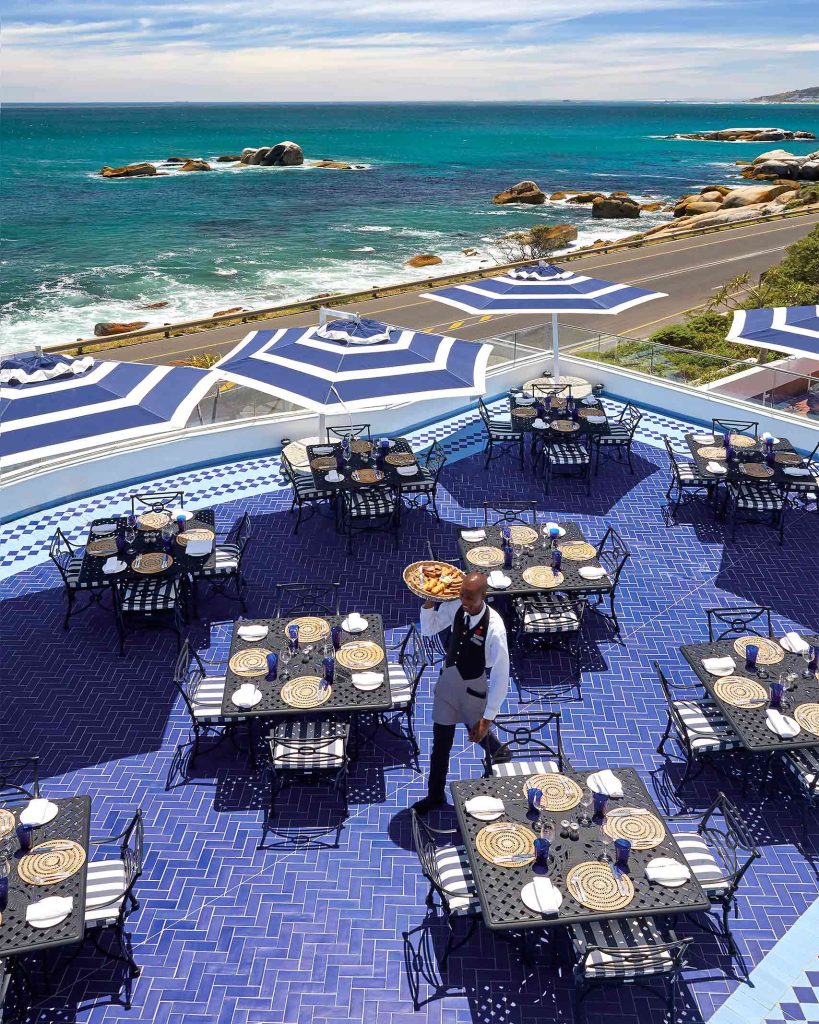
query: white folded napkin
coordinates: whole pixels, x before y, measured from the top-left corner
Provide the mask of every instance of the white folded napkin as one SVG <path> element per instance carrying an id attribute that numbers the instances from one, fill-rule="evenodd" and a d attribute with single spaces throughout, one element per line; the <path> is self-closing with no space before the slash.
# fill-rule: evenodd
<path id="1" fill-rule="evenodd" d="M 601 567 L 589 566 L 584 566 L 578 570 L 581 577 L 587 580 L 597 580 L 602 578 L 607 575 L 606 570 Z"/>
<path id="2" fill-rule="evenodd" d="M 488 577 L 488 581 L 490 586 L 496 589 L 504 589 L 511 585 L 511 579 L 498 570 L 493 570 Z"/>
<path id="3" fill-rule="evenodd" d="M 773 732 L 782 738 L 791 738 L 797 735 L 801 730 L 797 722 L 789 716 L 783 714 L 778 710 L 770 707 L 766 712 L 766 725 Z"/>
<path id="4" fill-rule="evenodd" d="M 790 631 L 780 640 L 780 645 L 786 650 L 794 654 L 801 654 L 807 652 L 811 646 L 795 631 Z"/>
<path id="5" fill-rule="evenodd" d="M 90 527 L 91 534 L 96 536 L 112 534 L 116 532 L 116 525 L 112 523 L 101 523 L 99 524 L 95 524 Z"/>
<path id="6" fill-rule="evenodd" d="M 593 792 L 603 794 L 612 798 L 621 798 L 623 795 L 623 788 L 620 781 L 611 770 L 606 769 L 594 773 L 587 778 L 587 786 Z"/>
<path id="7" fill-rule="evenodd" d="M 366 629 L 368 625 L 368 620 L 356 612 L 351 612 L 342 622 L 342 627 L 348 632 L 360 632 Z"/>
<path id="8" fill-rule="evenodd" d="M 325 479 L 329 482 L 338 482 L 343 479 L 343 475 L 336 470 L 332 470 L 326 474 Z"/>
<path id="9" fill-rule="evenodd" d="M 587 423 L 594 424 L 601 424 L 606 422 L 606 417 L 601 415 L 602 416 L 589 416 L 585 417 Z"/>
<path id="10" fill-rule="evenodd" d="M 411 476 L 415 476 L 418 472 L 418 468 L 417 464 L 406 466 L 401 466 L 397 467 L 398 474 L 407 477 Z"/>
<path id="11" fill-rule="evenodd" d="M 58 806 L 45 798 L 36 798 L 31 800 L 25 808 L 20 813 L 20 823 L 25 825 L 40 826 L 52 820 L 56 815 L 58 811 Z"/>
<path id="12" fill-rule="evenodd" d="M 465 802 L 464 806 L 468 814 L 475 816 L 502 814 L 505 808 L 502 800 L 488 795 L 482 795 L 471 798 Z"/>
<path id="13" fill-rule="evenodd" d="M 589 395 L 580 400 L 584 406 L 592 406 L 597 404 L 597 400 L 593 395 Z"/>
<path id="14" fill-rule="evenodd" d="M 28 905 L 26 909 L 26 921 L 34 927 L 43 928 L 52 927 L 62 922 L 71 912 L 73 908 L 73 897 L 67 897 L 51 896 Z"/>
<path id="15" fill-rule="evenodd" d="M 703 658 L 701 663 L 707 672 L 712 675 L 719 676 L 727 676 L 734 672 L 736 668 L 736 664 L 733 658 L 729 656 L 723 656 L 725 657 Z"/>
<path id="16" fill-rule="evenodd" d="M 544 429 L 548 426 L 546 422 L 539 417 L 536 417 L 533 421 L 532 425 L 534 429 Z"/>
<path id="17" fill-rule="evenodd" d="M 127 568 L 127 563 L 121 561 L 114 556 L 113 556 L 106 559 L 106 560 L 102 568 L 104 574 L 115 574 L 120 572 Z"/>
<path id="18" fill-rule="evenodd" d="M 262 695 L 261 691 L 251 683 L 245 683 L 237 690 L 232 695 L 231 699 L 233 704 L 238 707 L 248 709 L 253 707 L 260 702 Z"/>
<path id="19" fill-rule="evenodd" d="M 555 527 L 558 531 L 558 536 L 561 537 L 565 535 L 565 529 L 559 526 L 559 524 L 555 522 L 549 521 L 542 526 L 542 532 L 547 535 L 549 535 L 551 530 Z"/>
<path id="20" fill-rule="evenodd" d="M 702 434 L 693 435 L 693 439 L 696 443 L 704 445 L 708 445 L 713 444 L 715 439 L 713 433 L 704 433 Z"/>
<path id="21" fill-rule="evenodd" d="M 685 883 L 690 877 L 690 870 L 686 865 L 670 857 L 658 857 L 651 860 L 646 867 L 646 875 L 649 880 L 668 887 L 676 887 Z"/>
<path id="22" fill-rule="evenodd" d="M 768 441 L 772 441 L 774 444 L 779 443 L 780 439 L 776 437 L 767 431 L 762 433 L 760 440 L 763 442 Z"/>
<path id="23" fill-rule="evenodd" d="M 717 475 L 727 474 L 727 468 L 726 466 L 712 460 L 709 460 L 706 465 L 706 470 L 711 473 Z"/>
<path id="24" fill-rule="evenodd" d="M 355 688 L 362 690 L 370 690 L 378 688 L 384 682 L 384 677 L 383 673 L 368 671 L 369 672 L 353 673 L 351 679 Z"/>
<path id="25" fill-rule="evenodd" d="M 524 888 L 521 893 L 521 897 L 525 905 L 530 909 L 543 914 L 557 913 L 561 905 L 563 897 L 559 890 L 555 887 L 549 878 L 544 876 L 536 876 Z"/>
<path id="26" fill-rule="evenodd" d="M 461 530 L 461 537 L 466 541 L 471 543 L 485 539 L 486 534 L 484 529 L 474 529 L 470 530 Z"/>
<path id="27" fill-rule="evenodd" d="M 237 630 L 239 637 L 245 640 L 254 641 L 260 640 L 268 634 L 268 627 L 263 625 L 255 625 L 251 624 L 247 625 L 239 626 Z"/>
<path id="28" fill-rule="evenodd" d="M 332 446 L 328 445 L 324 445 L 320 446 L 315 446 L 313 449 L 313 453 L 316 455 L 326 455 L 331 454 L 333 450 Z"/>
<path id="29" fill-rule="evenodd" d="M 810 470 L 808 467 L 800 466 L 796 466 L 792 467 L 785 467 L 783 471 L 787 475 L 795 477 L 805 477 L 810 476 Z"/>
<path id="30" fill-rule="evenodd" d="M 515 397 L 516 405 L 525 406 L 530 406 L 535 404 L 535 398 L 531 396 L 523 395 L 519 395 Z"/>
<path id="31" fill-rule="evenodd" d="M 193 518 L 193 513 L 181 507 L 175 507 L 168 511 L 171 519 L 175 520 L 182 516 L 186 521 Z"/>
<path id="32" fill-rule="evenodd" d="M 185 549 L 188 556 L 199 556 L 210 553 L 213 548 L 213 538 L 209 539 L 193 539 L 188 541 Z"/>

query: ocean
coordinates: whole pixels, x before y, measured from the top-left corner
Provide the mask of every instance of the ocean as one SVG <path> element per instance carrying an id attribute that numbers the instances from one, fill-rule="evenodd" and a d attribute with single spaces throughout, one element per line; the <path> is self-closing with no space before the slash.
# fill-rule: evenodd
<path id="1" fill-rule="evenodd" d="M 86 338 L 100 320 L 164 322 L 203 315 L 234 306 L 250 307 L 488 265 L 494 256 L 493 241 L 502 233 L 540 223 L 573 223 L 579 230 L 578 246 L 598 238 L 615 239 L 668 218 L 668 214 L 644 214 L 639 221 L 592 220 L 589 208 L 549 202 L 539 207 L 493 207 L 492 195 L 521 179 L 534 178 L 547 194 L 562 189 L 625 190 L 645 200 L 670 200 L 707 183 L 739 181 L 736 159 L 750 159 L 777 144 L 733 144 L 667 140 L 665 134 L 748 124 L 819 132 L 819 106 L 712 104 L 193 104 L 146 105 L 11 105 L 4 107 L 2 168 L 3 224 L 0 351 Z M 106 180 L 98 176 L 99 167 L 177 156 L 209 159 L 286 139 L 300 143 L 308 160 L 332 158 L 366 165 L 353 172 L 308 167 L 235 169 L 217 163 L 212 173 L 173 174 L 148 179 Z M 442 256 L 441 267 L 416 271 L 402 266 L 407 258 L 425 251 Z M 801 155 L 819 148 L 819 142 L 795 142 L 785 147 Z"/>

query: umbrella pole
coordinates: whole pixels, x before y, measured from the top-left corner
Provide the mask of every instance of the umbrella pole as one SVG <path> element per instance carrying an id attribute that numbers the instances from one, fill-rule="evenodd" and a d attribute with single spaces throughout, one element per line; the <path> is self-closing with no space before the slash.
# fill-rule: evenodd
<path id="1" fill-rule="evenodd" d="M 560 384 L 559 354 L 559 336 L 558 331 L 557 312 L 551 313 L 552 327 L 553 364 L 553 379 L 555 384 Z"/>
<path id="2" fill-rule="evenodd" d="M 325 423 L 326 419 L 325 415 L 322 411 L 319 415 L 318 422 L 319 444 L 324 444 L 325 428 Z"/>

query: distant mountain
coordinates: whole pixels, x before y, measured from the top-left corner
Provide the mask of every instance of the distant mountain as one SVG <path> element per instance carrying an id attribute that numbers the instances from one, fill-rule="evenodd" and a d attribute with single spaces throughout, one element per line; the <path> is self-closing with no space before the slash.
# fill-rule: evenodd
<path id="1" fill-rule="evenodd" d="M 757 103 L 819 103 L 819 87 L 809 87 L 807 88 L 789 91 L 753 98 L 748 102 Z"/>

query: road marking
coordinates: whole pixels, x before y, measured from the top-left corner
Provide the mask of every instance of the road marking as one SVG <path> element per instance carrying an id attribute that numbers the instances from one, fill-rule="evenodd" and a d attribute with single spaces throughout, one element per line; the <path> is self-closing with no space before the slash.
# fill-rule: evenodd
<path id="1" fill-rule="evenodd" d="M 486 322 L 491 320 L 493 315 L 483 315 L 485 316 L 481 316 L 478 322 Z"/>
<path id="2" fill-rule="evenodd" d="M 465 321 L 461 320 L 460 321 L 456 321 L 450 324 L 448 328 L 450 330 L 455 330 L 463 326 Z"/>

